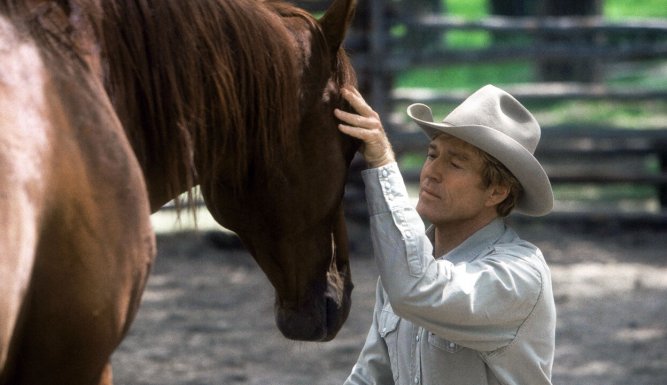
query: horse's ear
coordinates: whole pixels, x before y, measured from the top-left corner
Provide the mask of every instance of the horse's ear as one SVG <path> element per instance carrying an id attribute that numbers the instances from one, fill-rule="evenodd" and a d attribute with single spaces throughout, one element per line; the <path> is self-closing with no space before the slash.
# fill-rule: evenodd
<path id="1" fill-rule="evenodd" d="M 333 53 L 337 52 L 344 40 L 346 32 L 352 21 L 356 6 L 356 0 L 334 0 L 323 16 L 318 20 L 321 26 L 327 42 Z"/>

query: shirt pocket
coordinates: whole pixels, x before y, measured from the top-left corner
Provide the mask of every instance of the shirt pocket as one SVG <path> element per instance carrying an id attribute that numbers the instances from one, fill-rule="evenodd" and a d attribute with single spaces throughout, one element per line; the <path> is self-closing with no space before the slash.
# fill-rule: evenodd
<path id="1" fill-rule="evenodd" d="M 393 376 L 395 382 L 398 381 L 399 370 L 398 357 L 398 350 L 399 346 L 398 335 L 398 327 L 400 319 L 401 318 L 394 314 L 391 308 L 387 306 L 381 311 L 378 323 L 380 336 L 383 340 L 387 348 Z"/>
<path id="2" fill-rule="evenodd" d="M 431 378 L 447 378 L 448 383 L 460 385 L 474 385 L 496 383 L 487 378 L 487 372 L 486 365 L 477 351 L 462 346 L 452 341 L 430 332 L 428 334 L 428 342 L 429 346 L 426 354 L 421 356 L 425 366 L 432 376 Z"/>
<path id="3" fill-rule="evenodd" d="M 452 341 L 442 338 L 429 331 L 428 338 L 429 345 L 439 350 L 450 353 L 457 353 L 463 349 L 463 347 L 459 345 Z"/>

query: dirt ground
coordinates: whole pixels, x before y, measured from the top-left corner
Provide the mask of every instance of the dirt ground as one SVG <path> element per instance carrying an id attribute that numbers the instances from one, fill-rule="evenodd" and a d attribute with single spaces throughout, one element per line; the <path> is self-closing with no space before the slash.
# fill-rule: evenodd
<path id="1" fill-rule="evenodd" d="M 350 231 L 352 235 L 354 294 L 350 317 L 336 339 L 327 343 L 298 343 L 284 339 L 275 326 L 273 316 L 273 292 L 267 280 L 251 258 L 242 248 L 217 248 L 211 241 L 211 233 L 178 233 L 158 236 L 159 254 L 137 318 L 128 336 L 113 357 L 115 385 L 227 384 L 280 385 L 326 385 L 341 384 L 354 363 L 362 346 L 371 318 L 377 272 L 368 245 L 368 238 L 364 226 L 354 224 Z M 522 237 L 535 243 L 542 249 L 551 266 L 558 311 L 557 344 L 553 378 L 554 384 L 613 384 L 650 385 L 667 384 L 667 230 L 651 228 L 624 228 L 608 224 L 604 225 L 519 223 L 515 226 Z"/>

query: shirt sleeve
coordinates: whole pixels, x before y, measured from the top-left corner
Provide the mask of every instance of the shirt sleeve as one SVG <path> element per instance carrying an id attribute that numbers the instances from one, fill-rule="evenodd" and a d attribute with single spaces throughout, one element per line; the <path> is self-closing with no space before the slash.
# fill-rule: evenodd
<path id="1" fill-rule="evenodd" d="M 541 290 L 541 279 L 539 271 L 523 260 L 521 254 L 511 249 L 499 251 L 490 247 L 483 258 L 475 258 L 470 262 L 453 264 L 448 260 L 434 259 L 432 245 L 425 233 L 424 224 L 409 200 L 406 188 L 397 165 L 393 164 L 363 171 L 371 223 L 371 235 L 374 253 L 384 288 L 395 314 L 465 347 L 480 351 L 489 352 L 509 345 L 515 337 L 519 328 L 533 309 Z"/>
<path id="2" fill-rule="evenodd" d="M 364 345 L 356 363 L 353 368 L 344 385 L 379 384 L 390 384 L 394 383 L 393 375 L 388 350 L 380 332 L 379 321 L 384 302 L 382 286 L 379 279 L 376 290 L 376 299 L 372 323 L 370 328 Z"/>

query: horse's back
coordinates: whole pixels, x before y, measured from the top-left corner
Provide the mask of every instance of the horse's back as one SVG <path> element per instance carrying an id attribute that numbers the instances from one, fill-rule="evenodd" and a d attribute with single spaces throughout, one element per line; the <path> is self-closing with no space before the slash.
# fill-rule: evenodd
<path id="1" fill-rule="evenodd" d="M 112 351 L 119 343 L 136 311 L 154 253 L 154 237 L 150 225 L 149 206 L 141 171 L 122 129 L 100 85 L 82 63 L 65 61 L 57 52 L 46 53 L 35 45 L 30 38 L 17 32 L 7 20 L 0 19 L 0 130 L 0 235 L 0 383 L 25 384 L 39 383 L 68 384 L 97 383 Z"/>

